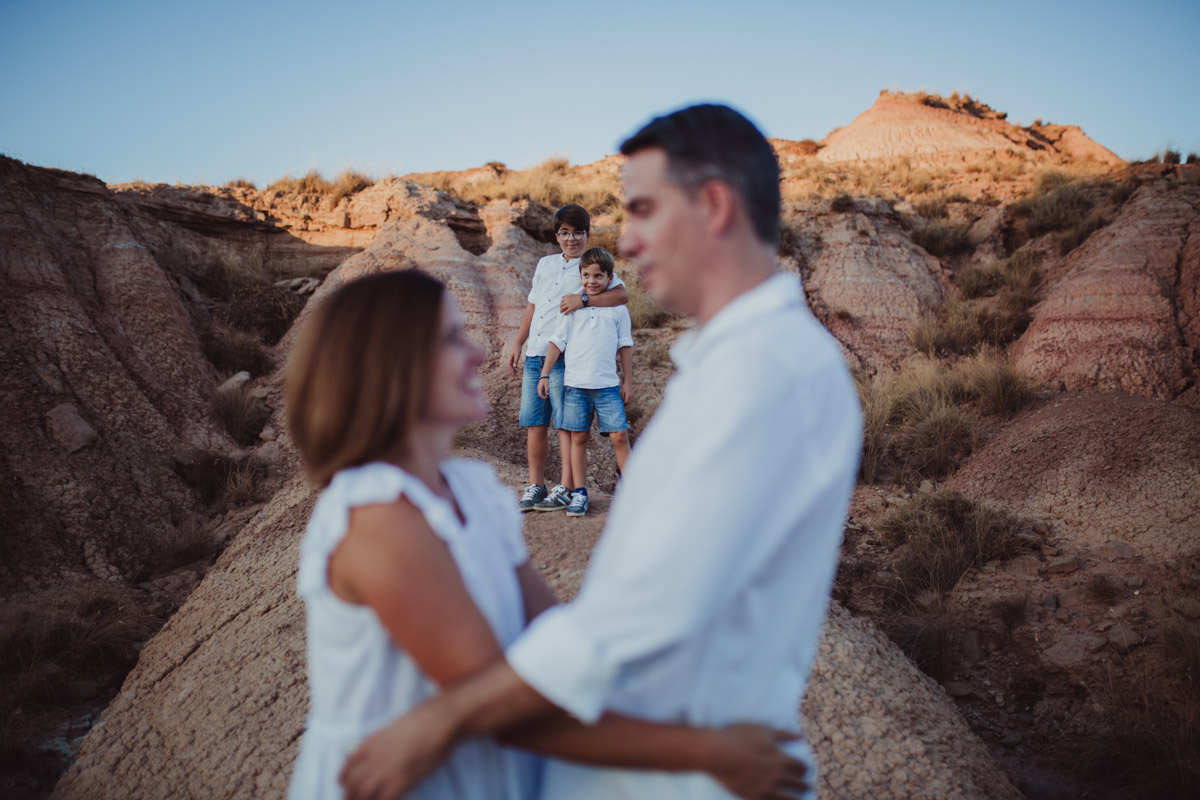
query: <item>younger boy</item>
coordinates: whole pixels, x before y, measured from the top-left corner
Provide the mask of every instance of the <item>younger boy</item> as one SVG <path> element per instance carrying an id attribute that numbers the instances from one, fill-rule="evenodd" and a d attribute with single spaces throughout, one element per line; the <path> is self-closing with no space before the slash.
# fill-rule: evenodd
<path id="1" fill-rule="evenodd" d="M 580 206 L 568 203 L 554 214 L 553 229 L 562 252 L 541 258 L 536 267 L 526 310 L 510 354 L 510 366 L 515 374 L 523 359 L 522 391 L 519 424 L 527 428 L 527 456 L 530 482 L 519 500 L 520 511 L 565 509 L 569 503 L 569 490 L 576 485 L 570 458 L 570 434 L 562 429 L 563 387 L 563 363 L 559 363 L 550 376 L 549 396 L 539 396 L 537 385 L 550 335 L 563 317 L 584 308 L 621 305 L 628 302 L 628 294 L 620 277 L 597 293 L 583 292 L 577 260 L 587 248 L 591 216 Z M 552 418 L 558 431 L 562 467 L 560 483 L 549 491 L 545 485 L 545 464 L 548 448 L 548 427 Z"/>
<path id="2" fill-rule="evenodd" d="M 584 516 L 589 504 L 586 486 L 588 440 L 593 414 L 598 417 L 600 432 L 608 436 L 613 445 L 619 472 L 623 469 L 630 450 L 624 404 L 629 400 L 632 381 L 632 340 L 630 315 L 624 305 L 603 308 L 588 308 L 561 317 L 557 328 L 550 340 L 538 384 L 539 397 L 548 398 L 551 372 L 561 353 L 569 353 L 564 379 L 565 389 L 562 429 L 571 432 L 571 472 L 576 484 L 566 511 L 568 516 Z M 613 277 L 614 258 L 605 248 L 595 247 L 583 253 L 579 264 L 580 278 L 586 295 L 608 286 Z M 621 362 L 621 376 L 616 373 L 616 360 L 619 355 Z"/>

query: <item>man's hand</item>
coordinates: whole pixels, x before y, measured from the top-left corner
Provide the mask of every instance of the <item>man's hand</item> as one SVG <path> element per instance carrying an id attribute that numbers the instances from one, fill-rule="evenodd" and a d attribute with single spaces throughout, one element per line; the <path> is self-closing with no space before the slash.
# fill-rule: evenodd
<path id="1" fill-rule="evenodd" d="M 735 724 L 714 732 L 714 744 L 709 774 L 734 794 L 747 800 L 794 800 L 810 789 L 805 777 L 807 766 L 781 749 L 780 744 L 800 738 L 795 734 L 753 724 Z"/>
<path id="2" fill-rule="evenodd" d="M 438 712 L 436 705 L 427 702 L 367 738 L 348 758 L 339 775 L 339 782 L 345 791 L 346 800 L 393 800 L 414 787 L 438 766 L 449 754 L 455 744 L 444 714 Z"/>
<path id="3" fill-rule="evenodd" d="M 522 343 L 516 342 L 512 348 L 509 357 L 509 364 L 513 374 L 517 374 L 522 364 Z"/>
<path id="4" fill-rule="evenodd" d="M 572 313 L 584 307 L 581 295 L 577 294 L 569 294 L 563 296 L 560 302 L 560 313 L 565 314 Z"/>

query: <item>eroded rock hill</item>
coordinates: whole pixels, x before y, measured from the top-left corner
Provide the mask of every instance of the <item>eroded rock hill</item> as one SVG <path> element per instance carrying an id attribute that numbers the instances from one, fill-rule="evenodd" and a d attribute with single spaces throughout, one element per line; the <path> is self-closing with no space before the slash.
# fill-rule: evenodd
<path id="1" fill-rule="evenodd" d="M 1036 124 L 1022 128 L 1007 121 L 1006 115 L 968 97 L 896 93 L 883 91 L 872 106 L 847 126 L 831 133 L 823 142 L 816 158 L 827 162 L 881 159 L 906 156 L 954 157 L 971 153 L 1018 153 L 1046 160 L 1088 160 L 1111 167 L 1123 163 L 1119 157 L 1089 138 L 1076 126 Z"/>
<path id="2" fill-rule="evenodd" d="M 1200 350 L 1200 187 L 1152 181 L 1140 187 L 1121 209 L 1119 215 L 1051 270 L 1041 301 L 1034 307 L 1032 323 L 1013 349 L 1017 364 L 1035 379 L 1058 382 L 1065 390 L 1118 391 L 1161 399 L 1173 399 L 1195 382 Z"/>

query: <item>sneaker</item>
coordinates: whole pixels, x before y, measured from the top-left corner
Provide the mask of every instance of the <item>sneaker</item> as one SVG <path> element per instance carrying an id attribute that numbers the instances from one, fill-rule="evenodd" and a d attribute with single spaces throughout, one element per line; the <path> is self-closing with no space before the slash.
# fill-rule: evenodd
<path id="1" fill-rule="evenodd" d="M 522 512 L 527 512 L 534 509 L 535 505 L 546 497 L 548 493 L 547 489 L 544 485 L 530 484 L 524 491 L 519 502 L 519 510 Z"/>
<path id="2" fill-rule="evenodd" d="M 560 484 L 553 488 L 545 498 L 534 505 L 534 509 L 538 511 L 554 511 L 563 510 L 568 507 L 570 500 L 570 492 L 564 485 Z"/>
<path id="3" fill-rule="evenodd" d="M 588 496 L 585 492 L 577 490 L 571 494 L 570 501 L 566 512 L 567 516 L 585 516 L 588 506 Z"/>

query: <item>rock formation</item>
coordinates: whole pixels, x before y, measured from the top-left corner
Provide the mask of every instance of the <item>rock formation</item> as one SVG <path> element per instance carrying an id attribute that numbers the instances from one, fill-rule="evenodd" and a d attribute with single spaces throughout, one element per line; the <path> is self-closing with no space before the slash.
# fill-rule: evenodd
<path id="1" fill-rule="evenodd" d="M 808 275 L 804 283 L 814 310 L 848 352 L 852 362 L 870 371 L 892 366 L 915 352 L 909 335 L 920 314 L 941 305 L 946 285 L 939 262 L 913 243 L 902 230 L 898 216 L 885 201 L 875 199 L 843 200 L 832 209 L 829 203 L 794 205 L 785 215 L 798 254 Z"/>
<path id="2" fill-rule="evenodd" d="M 1164 560 L 1200 554 L 1200 409 L 1113 392 L 1059 396 L 1024 414 L 994 438 L 956 473 L 951 482 L 970 494 L 1020 514 L 1053 522 L 1056 534 L 1076 548 L 1099 548 L 1111 540 L 1127 542 L 1148 558 Z"/>
<path id="3" fill-rule="evenodd" d="M 1122 164 L 1121 159 L 1086 136 L 1076 126 L 1038 125 L 1022 128 L 1006 121 L 1006 115 L 969 98 L 946 98 L 929 95 L 885 92 L 881 93 L 871 108 L 861 114 L 849 125 L 830 134 L 823 142 L 816 158 L 826 162 L 879 159 L 905 156 L 928 157 L 955 157 L 968 153 L 1014 153 L 1038 157 L 1088 160 L 1111 166 Z"/>
<path id="4" fill-rule="evenodd" d="M 1035 379 L 1060 382 L 1069 391 L 1116 391 L 1171 400 L 1196 379 L 1200 339 L 1197 288 L 1200 278 L 1200 247 L 1192 233 L 1200 229 L 1200 188 L 1193 186 L 1170 187 L 1156 180 L 1139 188 L 1112 223 L 1094 234 L 1052 271 L 1042 299 L 1034 309 L 1032 323 L 1013 349 L 1017 364 Z"/>

